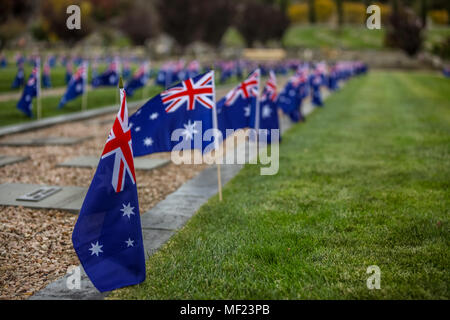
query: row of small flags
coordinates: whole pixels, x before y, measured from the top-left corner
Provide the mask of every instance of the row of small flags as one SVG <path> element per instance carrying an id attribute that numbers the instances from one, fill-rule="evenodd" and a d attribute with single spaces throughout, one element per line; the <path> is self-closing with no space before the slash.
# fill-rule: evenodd
<path id="1" fill-rule="evenodd" d="M 120 107 L 108 137 L 97 168 L 81 209 L 72 236 L 73 246 L 86 273 L 96 288 L 102 292 L 140 283 L 145 279 L 145 257 L 142 236 L 136 178 L 133 158 L 159 152 L 170 152 L 178 142 L 172 141 L 172 133 L 177 129 L 182 129 L 181 135 L 188 143 L 184 149 L 200 149 L 204 153 L 208 151 L 205 143 L 198 145 L 194 140 L 194 134 L 202 134 L 209 129 L 218 129 L 226 139 L 226 129 L 256 128 L 261 129 L 278 129 L 278 107 L 289 114 L 300 107 L 301 100 L 315 85 L 319 86 L 327 83 L 336 89 L 338 81 L 354 75 L 366 72 L 366 67 L 358 63 L 340 63 L 328 76 L 324 75 L 320 66 L 310 73 L 307 65 L 300 66 L 281 93 L 278 94 L 275 72 L 269 71 L 269 76 L 260 97 L 261 70 L 257 69 L 216 103 L 215 98 L 214 70 L 188 78 L 156 95 L 129 117 L 126 103 L 127 93 L 120 83 Z M 215 142 L 221 137 L 218 133 L 214 138 L 214 150 L 219 145 Z M 328 80 L 329 76 L 335 77 L 332 81 Z M 291 99 L 289 104 L 286 99 Z"/>
<path id="2" fill-rule="evenodd" d="M 161 66 L 155 80 L 155 83 L 166 88 L 177 82 L 192 78 L 208 68 L 201 68 L 199 62 L 195 60 L 187 64 L 182 60 L 168 62 Z M 58 107 L 61 108 L 69 101 L 87 92 L 87 84 L 89 65 L 86 60 L 81 60 L 76 63 L 80 65 L 76 72 L 72 74 L 72 62 L 66 60 L 66 75 L 67 89 L 60 101 Z M 101 73 L 97 73 L 98 59 L 95 59 L 92 63 L 92 77 L 91 84 L 93 88 L 104 86 L 116 86 L 120 75 L 125 78 L 125 75 L 131 76 L 131 70 L 130 65 L 126 59 L 123 68 L 120 59 L 114 58 L 110 63 L 107 69 Z M 221 83 L 230 77 L 235 76 L 242 79 L 242 72 L 247 69 L 253 69 L 257 66 L 260 70 L 262 76 L 267 75 L 267 71 L 268 67 L 272 67 L 283 74 L 286 73 L 289 67 L 289 62 L 271 66 L 257 65 L 244 61 L 230 61 L 217 64 L 221 74 Z M 148 62 L 142 62 L 141 65 L 134 74 L 127 82 L 125 89 L 129 97 L 132 96 L 135 90 L 144 87 L 153 74 Z M 26 84 L 21 98 L 16 107 L 30 117 L 33 117 L 32 108 L 32 98 L 39 95 L 32 93 L 38 89 L 33 87 L 38 82 L 33 80 L 36 76 L 36 72 L 32 72 Z M 51 80 L 50 75 L 53 55 L 44 62 L 42 74 L 40 71 L 40 63 L 38 74 L 41 74 L 41 84 L 43 88 L 47 88 L 51 87 Z M 23 85 L 25 77 L 24 73 L 23 60 L 18 59 L 18 70 L 12 85 L 13 88 L 17 88 Z M 34 67 L 37 67 L 37 62 L 40 57 L 34 57 Z"/>

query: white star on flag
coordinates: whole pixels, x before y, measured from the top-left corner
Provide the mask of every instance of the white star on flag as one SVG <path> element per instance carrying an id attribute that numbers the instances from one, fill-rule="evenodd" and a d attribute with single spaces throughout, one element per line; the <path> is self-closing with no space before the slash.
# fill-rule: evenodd
<path id="1" fill-rule="evenodd" d="M 269 105 L 264 105 L 262 109 L 262 118 L 269 118 L 271 115 L 272 110 L 271 109 Z"/>
<path id="2" fill-rule="evenodd" d="M 129 219 L 131 217 L 129 216 L 136 214 L 133 211 L 134 207 L 131 207 L 130 203 L 128 203 L 128 205 L 123 204 L 123 208 L 119 210 L 123 212 L 123 216 L 128 216 Z"/>
<path id="3" fill-rule="evenodd" d="M 130 238 L 126 241 L 125 241 L 127 245 L 127 247 L 131 247 L 129 246 L 133 247 L 134 245 L 134 240 L 130 240 L 132 239 Z"/>
<path id="4" fill-rule="evenodd" d="M 189 120 L 187 124 L 184 124 L 185 131 L 184 129 L 182 133 L 186 138 L 186 139 L 190 140 L 192 139 L 194 134 L 198 133 L 198 132 L 195 128 L 196 124 L 194 121 L 193 125 L 190 120 Z"/>
<path id="5" fill-rule="evenodd" d="M 150 137 L 146 137 L 143 142 L 146 147 L 147 145 L 147 147 L 152 145 L 153 143 L 153 139 Z"/>
<path id="6" fill-rule="evenodd" d="M 139 132 L 141 128 L 139 126 L 135 128 L 135 132 Z"/>
<path id="7" fill-rule="evenodd" d="M 91 251 L 91 255 L 94 255 L 99 256 L 99 252 L 100 253 L 104 252 L 100 249 L 104 246 L 103 245 L 99 245 L 98 241 L 94 244 L 95 243 L 91 243 L 92 247 L 88 249 Z"/>
<path id="8" fill-rule="evenodd" d="M 244 107 L 244 115 L 245 117 L 249 117 L 250 115 L 250 106 L 246 106 L 248 107 Z"/>
<path id="9" fill-rule="evenodd" d="M 151 120 L 154 120 L 159 117 L 157 116 L 160 115 L 156 112 L 155 112 L 151 114 L 150 117 Z"/>

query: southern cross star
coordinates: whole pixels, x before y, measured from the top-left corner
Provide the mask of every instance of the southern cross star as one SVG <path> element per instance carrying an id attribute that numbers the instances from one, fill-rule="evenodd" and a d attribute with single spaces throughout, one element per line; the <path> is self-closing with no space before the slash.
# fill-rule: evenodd
<path id="1" fill-rule="evenodd" d="M 129 246 L 133 247 L 134 245 L 134 240 L 130 240 L 132 239 L 130 238 L 126 241 L 125 241 L 127 245 L 127 247 L 131 247 Z"/>
<path id="2" fill-rule="evenodd" d="M 153 139 L 150 137 L 146 137 L 143 142 L 146 147 L 147 145 L 147 147 L 152 145 L 153 143 Z"/>
<path id="3" fill-rule="evenodd" d="M 91 255 L 94 255 L 99 256 L 99 252 L 100 253 L 104 252 L 100 249 L 104 246 L 103 245 L 99 245 L 98 241 L 94 244 L 95 243 L 91 243 L 92 247 L 88 249 L 91 251 Z"/>
<path id="4" fill-rule="evenodd" d="M 198 132 L 195 128 L 196 124 L 194 121 L 193 125 L 190 120 L 189 120 L 187 124 L 184 124 L 185 131 L 184 129 L 182 133 L 186 138 L 186 139 L 190 140 L 192 139 L 194 134 L 198 133 Z"/>
<path id="5" fill-rule="evenodd" d="M 154 120 L 159 117 L 157 116 L 160 115 L 156 112 L 155 112 L 151 114 L 149 118 L 151 119 L 149 120 Z"/>
<path id="6" fill-rule="evenodd" d="M 131 207 L 130 203 L 128 203 L 128 205 L 123 204 L 123 208 L 119 210 L 123 212 L 123 216 L 128 216 L 129 219 L 131 217 L 129 216 L 136 214 L 133 211 L 134 207 Z"/>
<path id="7" fill-rule="evenodd" d="M 246 106 L 248 107 L 244 107 L 244 115 L 245 117 L 249 117 L 250 115 L 250 106 Z"/>
<path id="8" fill-rule="evenodd" d="M 269 105 L 264 105 L 262 109 L 262 118 L 269 118 L 271 115 L 272 110 Z"/>

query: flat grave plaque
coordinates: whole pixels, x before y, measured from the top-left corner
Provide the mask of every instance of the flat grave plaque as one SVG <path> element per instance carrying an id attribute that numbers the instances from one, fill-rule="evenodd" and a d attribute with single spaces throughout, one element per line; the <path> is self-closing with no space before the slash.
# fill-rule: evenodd
<path id="1" fill-rule="evenodd" d="M 21 201 L 40 201 L 60 191 L 62 189 L 59 187 L 47 187 L 43 186 L 45 187 L 40 187 L 33 191 L 23 195 L 17 198 L 16 200 Z"/>
<path id="2" fill-rule="evenodd" d="M 92 137 L 43 137 L 35 138 L 29 137 L 31 138 L 18 138 L 0 141 L 0 146 L 13 146 L 17 147 L 26 146 L 41 146 L 64 145 L 73 145 L 84 141 Z"/>
<path id="3" fill-rule="evenodd" d="M 94 168 L 98 165 L 100 158 L 97 156 L 80 156 L 78 157 L 72 158 L 62 163 L 58 164 L 59 167 L 71 167 L 90 168 Z M 136 170 L 150 170 L 158 168 L 168 164 L 171 161 L 167 159 L 151 158 L 134 158 L 134 165 Z"/>
<path id="4" fill-rule="evenodd" d="M 16 156 L 0 155 L 0 167 L 5 166 L 9 164 L 12 164 L 24 161 L 29 159 L 29 157 L 25 156 Z"/>

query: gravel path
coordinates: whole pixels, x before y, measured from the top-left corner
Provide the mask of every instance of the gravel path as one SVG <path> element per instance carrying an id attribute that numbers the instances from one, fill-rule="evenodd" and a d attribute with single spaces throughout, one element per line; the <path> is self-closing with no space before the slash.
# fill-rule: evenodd
<path id="1" fill-rule="evenodd" d="M 77 216 L 64 211 L 27 209 L 22 207 L 12 207 L 0 206 L 0 299 L 25 299 L 51 282 L 64 275 L 69 265 L 79 265 L 78 259 L 72 247 L 71 235 Z M 59 125 L 37 131 L 5 137 L 1 140 L 18 137 L 65 136 L 93 136 L 93 138 L 74 146 L 18 147 L 0 147 L 0 154 L 30 156 L 30 160 L 0 168 L 0 183 L 14 182 L 88 187 L 96 169 L 74 168 L 58 168 L 57 164 L 78 155 L 100 155 L 115 115 L 108 115 L 86 121 Z M 150 171 L 137 171 L 137 182 L 141 213 L 144 213 L 202 170 L 206 165 L 177 165 L 170 163 L 166 166 Z M 170 154 L 155 154 L 148 157 L 161 157 L 168 158 Z M 112 120 L 105 124 L 104 120 Z"/>

